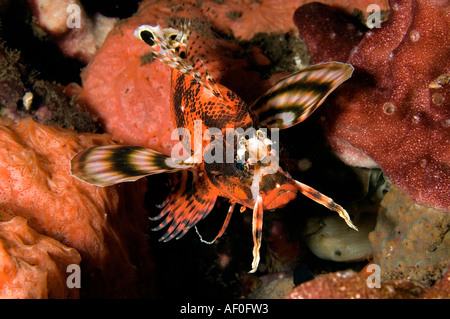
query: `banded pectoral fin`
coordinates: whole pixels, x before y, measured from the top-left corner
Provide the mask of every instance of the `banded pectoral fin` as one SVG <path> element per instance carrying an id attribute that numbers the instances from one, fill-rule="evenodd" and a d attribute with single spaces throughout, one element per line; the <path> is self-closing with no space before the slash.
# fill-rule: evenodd
<path id="1" fill-rule="evenodd" d="M 101 186 L 108 186 L 123 182 L 133 181 L 149 175 L 167 172 L 174 172 L 179 170 L 191 168 L 193 165 L 182 161 L 175 160 L 170 157 L 147 148 L 134 146 L 109 145 L 89 148 L 80 152 L 73 157 L 70 163 L 70 171 L 71 175 L 81 180 L 94 185 Z"/>
<path id="2" fill-rule="evenodd" d="M 308 67 L 283 79 L 272 87 L 260 97 L 251 105 L 251 109 L 257 117 L 260 123 L 270 128 L 275 128 L 284 129 L 299 123 L 303 121 L 321 105 L 329 94 L 345 81 L 350 78 L 353 72 L 354 68 L 349 64 L 337 62 L 329 62 Z"/>

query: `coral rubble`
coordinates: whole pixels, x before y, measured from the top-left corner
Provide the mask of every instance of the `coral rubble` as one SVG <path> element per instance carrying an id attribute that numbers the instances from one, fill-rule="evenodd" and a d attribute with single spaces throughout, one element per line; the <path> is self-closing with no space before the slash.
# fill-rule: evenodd
<path id="1" fill-rule="evenodd" d="M 385 283 L 381 283 L 379 287 L 368 285 L 367 282 L 374 282 L 366 274 L 358 273 L 351 271 L 344 271 L 322 275 L 319 276 L 314 279 L 296 287 L 285 297 L 288 299 L 383 299 L 424 299 L 447 298 L 450 296 L 450 267 L 443 279 L 435 286 L 428 288 L 422 288 L 407 281 L 392 281 Z"/>

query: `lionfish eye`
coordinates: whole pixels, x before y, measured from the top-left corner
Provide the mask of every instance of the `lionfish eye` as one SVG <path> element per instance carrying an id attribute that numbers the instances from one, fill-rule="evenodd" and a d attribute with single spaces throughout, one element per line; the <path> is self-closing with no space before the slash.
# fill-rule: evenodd
<path id="1" fill-rule="evenodd" d="M 169 39 L 173 41 L 177 38 L 177 34 L 176 33 L 171 35 L 170 34 Z"/>
<path id="2" fill-rule="evenodd" d="M 241 158 L 238 154 L 238 156 L 236 156 L 234 164 L 235 168 L 240 171 L 246 171 L 247 169 L 246 163 L 242 160 L 242 156 Z"/>
<path id="3" fill-rule="evenodd" d="M 142 40 L 143 41 L 148 44 L 148 45 L 153 46 L 155 42 L 152 40 L 154 40 L 154 36 L 151 31 L 146 30 L 144 30 L 140 32 L 139 35 Z"/>

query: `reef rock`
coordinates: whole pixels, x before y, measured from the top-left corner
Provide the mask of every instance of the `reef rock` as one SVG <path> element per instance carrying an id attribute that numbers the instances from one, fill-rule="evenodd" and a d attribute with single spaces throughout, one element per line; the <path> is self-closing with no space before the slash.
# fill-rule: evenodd
<path id="1" fill-rule="evenodd" d="M 272 280 L 268 283 L 263 284 L 259 287 L 253 291 L 249 298 L 254 299 L 280 299 L 286 296 L 294 287 L 294 281 L 292 277 L 283 277 Z"/>
<path id="2" fill-rule="evenodd" d="M 318 218 L 312 218 L 308 221 L 306 231 L 308 246 L 315 255 L 322 259 L 337 261 L 346 261 L 346 262 L 363 260 L 372 257 L 372 247 L 368 237 L 369 233 L 374 229 L 376 220 L 375 215 L 368 213 L 361 213 L 358 217 L 353 219 L 359 231 L 357 232 L 342 224 L 338 216 L 331 215 L 326 217 L 319 221 Z"/>
<path id="3" fill-rule="evenodd" d="M 393 185 L 391 191 L 387 193 L 381 204 L 375 229 L 369 237 L 374 249 L 373 261 L 380 266 L 382 281 L 401 280 L 407 279 L 418 286 L 427 287 L 433 284 L 441 278 L 450 264 L 450 256 L 449 252 L 450 242 L 450 217 L 448 213 L 414 203 L 410 197 Z"/>
<path id="4" fill-rule="evenodd" d="M 299 28 L 300 34 L 313 52 L 328 52 L 312 60 L 316 62 L 339 59 L 352 64 L 355 68 L 354 76 L 335 92 L 321 109 L 325 111 L 323 125 L 330 144 L 341 158 L 350 165 L 369 167 L 379 166 L 395 185 L 399 186 L 418 203 L 450 212 L 450 106 L 450 86 L 449 82 L 450 66 L 450 5 L 448 1 L 392 0 L 390 4 L 391 10 L 388 21 L 381 24 L 381 28 L 375 28 L 367 32 L 359 43 L 352 49 L 348 42 L 357 43 L 359 31 L 337 16 L 327 15 L 322 18 L 321 13 L 300 8 L 294 17 L 298 27 L 306 19 L 310 24 Z M 341 33 L 335 33 L 332 41 L 310 41 L 312 32 L 316 33 L 319 40 L 330 36 L 330 28 L 319 29 L 325 23 L 341 25 Z M 339 42 L 348 43 L 336 50 Z M 342 22 L 348 27 L 346 33 Z M 346 50 L 348 54 L 343 54 L 340 50 Z M 333 50 L 340 53 L 332 55 Z"/>
<path id="5" fill-rule="evenodd" d="M 288 299 L 424 299 L 449 298 L 450 294 L 450 270 L 439 283 L 432 287 L 424 288 L 419 287 L 408 281 L 391 281 L 386 283 L 382 283 L 377 287 L 376 280 L 366 274 L 349 271 L 343 271 L 319 276 L 312 280 L 295 287 L 286 297 Z"/>

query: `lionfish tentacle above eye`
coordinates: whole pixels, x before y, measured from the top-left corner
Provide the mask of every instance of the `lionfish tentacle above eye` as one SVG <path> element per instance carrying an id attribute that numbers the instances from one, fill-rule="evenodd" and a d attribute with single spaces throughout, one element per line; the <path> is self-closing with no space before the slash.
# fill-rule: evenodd
<path id="1" fill-rule="evenodd" d="M 190 32 L 189 28 L 190 24 L 186 23 L 180 31 L 175 29 L 169 28 L 162 29 L 159 25 L 155 26 L 143 25 L 137 28 L 134 33 L 134 36 L 138 38 L 150 46 L 157 59 L 168 66 L 194 78 L 197 82 L 209 90 L 218 98 L 223 98 L 221 93 L 219 87 L 209 74 L 207 71 L 206 76 L 202 74 L 188 62 L 186 58 L 188 53 L 188 41 Z"/>
<path id="2" fill-rule="evenodd" d="M 256 115 L 260 123 L 270 128 L 275 127 L 282 129 L 290 127 L 303 121 L 319 107 L 330 93 L 346 80 L 350 78 L 354 69 L 350 64 L 335 62 L 329 62 L 308 67 L 283 79 L 273 86 L 253 103 L 250 108 Z"/>
<path id="3" fill-rule="evenodd" d="M 109 146 L 103 146 L 93 147 L 80 152 L 73 157 L 70 164 L 70 169 L 71 175 L 81 180 L 94 185 L 101 186 L 109 186 L 123 182 L 133 181 L 149 175 L 167 172 L 173 172 L 191 168 L 193 164 L 189 164 L 180 160 L 174 160 L 173 158 L 147 148 L 134 146 L 107 145 Z"/>
<path id="4" fill-rule="evenodd" d="M 190 33 L 190 29 L 191 25 L 190 20 L 184 20 L 178 27 L 178 29 L 170 28 L 165 28 L 161 30 L 163 34 L 163 38 L 167 41 L 167 45 L 169 49 L 173 50 L 174 53 L 178 55 L 183 59 L 185 59 L 188 53 L 187 51 Z M 135 35 L 136 37 L 136 32 Z"/>

